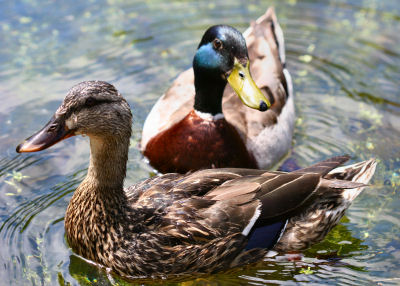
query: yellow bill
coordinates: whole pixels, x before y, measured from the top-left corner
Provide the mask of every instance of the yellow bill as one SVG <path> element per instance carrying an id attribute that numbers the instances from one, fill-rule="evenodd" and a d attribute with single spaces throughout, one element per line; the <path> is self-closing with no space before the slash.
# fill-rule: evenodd
<path id="1" fill-rule="evenodd" d="M 228 78 L 227 77 L 228 82 L 234 90 L 244 104 L 249 107 L 255 109 L 262 111 L 266 111 L 271 105 L 269 101 L 260 90 L 256 85 L 254 81 L 251 76 L 249 68 L 249 60 L 245 67 L 235 58 L 234 68 Z"/>

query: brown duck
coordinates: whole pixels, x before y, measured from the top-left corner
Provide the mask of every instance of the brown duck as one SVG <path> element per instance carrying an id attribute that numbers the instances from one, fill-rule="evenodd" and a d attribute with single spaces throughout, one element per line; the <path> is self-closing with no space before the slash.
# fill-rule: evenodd
<path id="1" fill-rule="evenodd" d="M 79 134 L 89 136 L 91 154 L 87 176 L 76 190 L 68 206 L 65 218 L 66 237 L 73 251 L 82 256 L 110 269 L 117 274 L 131 278 L 149 276 L 153 277 L 178 274 L 209 273 L 258 261 L 271 249 L 283 252 L 304 250 L 311 245 L 322 240 L 332 227 L 336 225 L 353 199 L 360 193 L 373 175 L 376 163 L 373 159 L 344 167 L 336 167 L 348 160 L 348 156 L 335 157 L 298 171 L 289 173 L 271 172 L 255 169 L 208 169 L 184 175 L 174 173 L 153 177 L 126 189 L 123 188 L 131 133 L 132 115 L 128 104 L 112 85 L 98 80 L 79 83 L 70 90 L 62 104 L 45 127 L 19 145 L 16 152 L 33 152 L 43 150 L 64 139 Z"/>

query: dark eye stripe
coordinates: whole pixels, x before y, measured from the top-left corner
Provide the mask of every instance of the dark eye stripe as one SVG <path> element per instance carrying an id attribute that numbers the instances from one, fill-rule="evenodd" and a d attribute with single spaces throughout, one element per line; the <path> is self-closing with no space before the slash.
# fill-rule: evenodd
<path id="1" fill-rule="evenodd" d="M 85 106 L 91 107 L 92 106 L 96 104 L 97 102 L 97 100 L 93 97 L 88 97 L 85 102 Z"/>
<path id="2" fill-rule="evenodd" d="M 105 103 L 110 103 L 114 102 L 114 100 L 106 99 L 97 99 L 93 97 L 88 97 L 85 102 L 85 106 L 83 107 L 93 107 L 93 106 Z"/>
<path id="3" fill-rule="evenodd" d="M 96 99 L 94 98 L 89 100 L 89 102 L 86 101 L 90 98 L 86 99 L 85 104 L 81 104 L 77 106 L 73 106 L 69 108 L 68 113 L 65 114 L 66 117 L 68 117 L 73 113 L 79 112 L 83 109 L 88 109 L 98 105 L 106 103 L 110 103 L 118 101 L 119 100 L 101 99 Z"/>

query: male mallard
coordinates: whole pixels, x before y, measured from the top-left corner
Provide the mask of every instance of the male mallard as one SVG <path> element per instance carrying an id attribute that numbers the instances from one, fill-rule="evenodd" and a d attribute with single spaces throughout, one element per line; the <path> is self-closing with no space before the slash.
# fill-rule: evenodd
<path id="1" fill-rule="evenodd" d="M 289 173 L 271 172 L 255 169 L 208 169 L 184 175 L 174 173 L 153 177 L 123 190 L 131 132 L 132 116 L 128 104 L 112 85 L 97 80 L 78 84 L 71 89 L 61 105 L 46 126 L 17 147 L 17 152 L 33 152 L 42 150 L 66 138 L 80 134 L 89 136 L 91 153 L 87 176 L 76 190 L 69 204 L 65 217 L 65 229 L 69 244 L 76 253 L 110 269 L 120 275 L 131 277 L 214 272 L 259 260 L 271 249 L 285 252 L 302 250 L 323 239 L 327 232 L 337 223 L 351 202 L 365 186 L 373 175 L 376 163 L 373 159 L 346 167 L 335 168 L 347 160 L 347 156 L 336 157 L 298 171 Z"/>
<path id="2" fill-rule="evenodd" d="M 216 167 L 239 167 L 267 169 L 284 156 L 290 148 L 295 117 L 291 78 L 285 67 L 285 55 L 283 34 L 273 10 L 271 8 L 244 33 L 247 43 L 240 32 L 231 27 L 223 25 L 214 26 L 208 29 L 203 36 L 193 60 L 193 68 L 182 73 L 175 81 L 172 86 L 157 102 L 149 114 L 144 124 L 141 145 L 142 152 L 149 160 L 151 165 L 161 172 L 177 172 L 184 173 L 188 171 Z M 249 66 L 254 77 L 255 84 L 250 74 Z M 245 106 L 260 110 L 266 112 L 258 112 Z M 225 89 L 227 81 L 230 86 Z"/>

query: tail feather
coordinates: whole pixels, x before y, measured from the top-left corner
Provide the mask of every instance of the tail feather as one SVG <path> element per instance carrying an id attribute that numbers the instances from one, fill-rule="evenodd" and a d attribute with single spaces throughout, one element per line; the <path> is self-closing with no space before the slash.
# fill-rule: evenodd
<path id="1" fill-rule="evenodd" d="M 342 155 L 340 156 L 336 156 L 317 163 L 308 167 L 298 170 L 294 171 L 297 173 L 309 172 L 321 174 L 319 175 L 324 176 L 334 169 L 346 162 L 350 159 L 350 155 Z M 336 179 L 340 179 L 347 180 L 343 178 L 338 178 Z"/>
<path id="2" fill-rule="evenodd" d="M 336 179 L 345 180 L 362 183 L 368 184 L 374 173 L 376 168 L 376 161 L 373 157 L 372 159 L 365 161 L 346 166 L 339 167 L 332 170 L 324 177 L 330 179 Z"/>
<path id="3" fill-rule="evenodd" d="M 344 180 L 331 179 L 331 180 L 322 179 L 321 184 L 322 185 L 327 187 L 331 189 L 347 189 L 362 188 L 368 186 L 367 184 L 362 184 L 364 183 L 350 181 Z"/>
<path id="4" fill-rule="evenodd" d="M 328 173 L 325 177 L 326 179 L 337 180 L 343 180 L 365 185 L 359 187 L 349 188 L 343 191 L 342 196 L 349 201 L 353 201 L 361 192 L 371 179 L 375 172 L 376 167 L 377 163 L 375 159 L 372 159 L 351 165 L 336 168 Z"/>
<path id="5" fill-rule="evenodd" d="M 273 27 L 272 28 L 275 40 L 278 50 L 279 59 L 284 67 L 286 62 L 285 45 L 283 32 L 277 19 L 274 8 L 270 7 L 265 13 L 265 14 L 258 18 L 243 34 L 245 38 L 250 35 L 250 33 L 254 32 L 254 29 L 258 27 L 263 31 L 266 25 L 270 22 Z"/>
<path id="6" fill-rule="evenodd" d="M 319 188 L 322 192 L 320 197 L 315 200 L 313 204 L 301 213 L 289 219 L 287 226 L 281 238 L 274 247 L 274 250 L 282 252 L 293 251 L 302 251 L 314 244 L 320 242 L 333 227 L 338 224 L 345 212 L 352 202 L 368 184 L 374 173 L 376 168 L 376 160 L 372 159 L 351 165 L 334 168 L 339 164 L 348 160 L 349 156 L 340 156 L 332 158 L 296 172 L 319 172 L 324 175 L 320 182 Z"/>
<path id="7" fill-rule="evenodd" d="M 270 7 L 267 12 L 266 14 L 270 13 L 271 15 L 274 33 L 276 42 L 278 47 L 280 61 L 285 68 L 286 63 L 285 44 L 283 32 L 280 26 L 278 21 L 273 7 Z"/>

